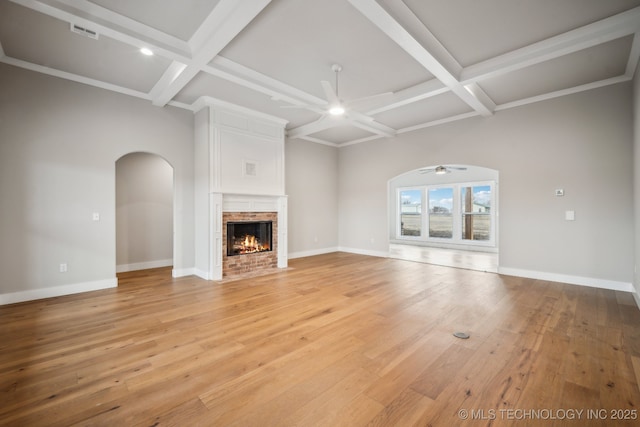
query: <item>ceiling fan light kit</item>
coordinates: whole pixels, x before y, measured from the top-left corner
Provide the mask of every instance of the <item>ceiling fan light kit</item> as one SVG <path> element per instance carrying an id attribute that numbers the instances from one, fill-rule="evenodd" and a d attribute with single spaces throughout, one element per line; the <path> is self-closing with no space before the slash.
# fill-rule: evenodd
<path id="1" fill-rule="evenodd" d="M 439 166 L 435 168 L 435 174 L 441 175 L 444 174 L 449 173 L 449 170 L 445 167 L 443 166 Z"/>
<path id="2" fill-rule="evenodd" d="M 332 115 L 337 116 L 343 115 L 345 112 L 345 108 L 340 105 L 335 105 L 329 109 L 329 113 Z"/>
<path id="3" fill-rule="evenodd" d="M 419 173 L 423 174 L 428 173 L 434 173 L 438 175 L 442 175 L 450 173 L 453 171 L 464 171 L 468 169 L 465 167 L 452 166 L 438 165 L 440 166 L 419 169 Z"/>

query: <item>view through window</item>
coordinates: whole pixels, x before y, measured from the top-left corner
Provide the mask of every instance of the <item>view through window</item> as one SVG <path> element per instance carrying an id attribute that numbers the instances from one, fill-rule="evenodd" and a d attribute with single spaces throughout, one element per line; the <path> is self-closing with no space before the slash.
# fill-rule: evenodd
<path id="1" fill-rule="evenodd" d="M 469 245 L 494 245 L 495 238 L 494 182 L 482 182 L 478 183 L 462 183 L 398 189 L 399 211 L 399 237 L 412 240 L 439 241 Z"/>
<path id="2" fill-rule="evenodd" d="M 401 220 L 400 231 L 400 236 L 407 236 L 420 237 L 422 234 L 422 201 L 423 191 L 420 189 L 408 189 L 400 191 L 400 216 Z"/>

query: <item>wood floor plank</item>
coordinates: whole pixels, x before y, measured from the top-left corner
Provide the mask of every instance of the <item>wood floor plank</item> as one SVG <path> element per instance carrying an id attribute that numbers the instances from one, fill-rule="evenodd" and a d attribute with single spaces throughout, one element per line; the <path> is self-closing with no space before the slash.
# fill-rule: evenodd
<path id="1" fill-rule="evenodd" d="M 337 252 L 289 261 L 291 267 L 258 277 L 212 282 L 193 277 L 172 278 L 170 267 L 120 274 L 117 288 L 0 307 L 0 426 L 180 426 L 184 425 L 279 426 L 388 426 L 513 425 L 499 410 L 582 409 L 596 415 L 640 408 L 640 311 L 628 293 L 444 267 L 421 263 Z M 569 425 L 612 425 L 593 417 Z M 451 334 L 459 330 L 471 333 L 469 340 L 459 340 Z M 462 419 L 460 410 L 476 410 L 475 419 Z M 637 420 L 622 420 L 616 425 L 637 425 Z M 494 419 L 478 419 L 493 409 Z M 539 425 L 532 419 L 517 425 Z"/>
<path id="2" fill-rule="evenodd" d="M 293 423 L 296 418 L 293 414 L 299 411 L 298 418 L 305 413 L 299 409 L 305 407 L 311 402 L 321 396 L 352 373 L 361 369 L 366 369 L 370 361 L 359 352 L 353 352 L 302 381 L 298 382 L 292 387 L 261 405 L 256 405 L 251 411 L 235 420 L 230 426 L 249 426 L 258 425 L 266 427 L 276 427 Z M 376 402 L 373 406 L 378 410 L 383 409 L 381 405 Z M 324 415 L 314 421 L 319 423 L 325 421 Z M 372 405 L 368 402 L 362 401 L 369 409 Z M 358 409 L 358 404 L 348 405 L 354 409 Z M 377 376 L 369 374 L 369 379 L 374 380 Z M 350 416 L 355 416 L 362 410 L 358 410 Z"/>

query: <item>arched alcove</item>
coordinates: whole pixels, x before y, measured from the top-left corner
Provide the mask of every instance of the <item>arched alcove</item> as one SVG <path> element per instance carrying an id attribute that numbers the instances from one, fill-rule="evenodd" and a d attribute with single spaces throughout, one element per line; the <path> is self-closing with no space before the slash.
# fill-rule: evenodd
<path id="1" fill-rule="evenodd" d="M 169 266 L 173 265 L 173 255 L 174 169 L 162 156 L 145 152 L 134 152 L 123 156 L 116 161 L 116 272 L 122 272 Z"/>
<path id="2" fill-rule="evenodd" d="M 448 164 L 444 165 L 429 165 L 403 173 L 390 179 L 388 183 L 388 211 L 389 253 L 393 257 L 488 271 L 497 271 L 498 261 L 498 203 L 499 171 L 475 165 Z"/>

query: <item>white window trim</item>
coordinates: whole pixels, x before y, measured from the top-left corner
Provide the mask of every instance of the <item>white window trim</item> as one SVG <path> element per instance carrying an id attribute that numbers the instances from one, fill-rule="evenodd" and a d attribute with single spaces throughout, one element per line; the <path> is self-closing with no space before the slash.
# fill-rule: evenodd
<path id="1" fill-rule="evenodd" d="M 413 186 L 411 187 L 406 187 L 398 188 L 396 194 L 396 210 L 397 214 L 396 229 L 396 235 L 398 239 L 414 241 L 423 241 L 425 237 L 425 208 L 426 202 L 425 186 Z M 403 236 L 401 230 L 402 215 L 401 206 L 401 193 L 405 191 L 411 191 L 413 190 L 417 190 L 421 192 L 421 236 Z"/>
<path id="2" fill-rule="evenodd" d="M 473 247 L 496 248 L 496 243 L 497 231 L 496 227 L 497 223 L 497 185 L 496 181 L 484 181 L 462 182 L 419 186 L 403 187 L 397 188 L 396 197 L 396 210 L 397 214 L 396 229 L 396 240 L 422 242 L 428 244 L 443 245 L 455 247 Z M 463 214 L 461 204 L 461 189 L 464 187 L 477 187 L 480 186 L 489 186 L 491 190 L 491 200 L 490 223 L 491 231 L 489 240 L 472 240 L 462 239 L 461 235 L 462 231 L 462 218 Z M 452 238 L 445 238 L 429 237 L 429 190 L 439 188 L 453 188 L 453 200 L 452 204 L 453 220 L 453 232 Z M 401 192 L 410 190 L 420 190 L 422 195 L 421 224 L 421 236 L 405 236 L 401 235 Z"/>

